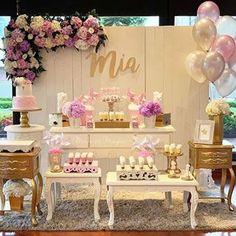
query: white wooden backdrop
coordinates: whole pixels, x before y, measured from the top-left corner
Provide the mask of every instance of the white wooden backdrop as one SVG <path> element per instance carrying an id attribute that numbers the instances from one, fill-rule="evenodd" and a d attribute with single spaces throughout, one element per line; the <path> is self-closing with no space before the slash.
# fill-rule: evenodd
<path id="1" fill-rule="evenodd" d="M 39 112 L 31 113 L 31 123 L 43 124 L 48 128 L 48 114 L 56 111 L 56 96 L 58 92 L 64 91 L 69 95 L 70 99 L 81 94 L 86 94 L 90 87 L 94 88 L 97 92 L 102 87 L 120 87 L 124 93 L 129 88 L 138 93 L 144 91 L 149 99 L 152 97 L 152 92 L 157 90 L 163 93 L 163 107 L 165 112 L 171 112 L 173 126 L 177 129 L 173 137 L 173 142 L 184 144 L 184 157 L 179 161 L 182 166 L 188 162 L 188 148 L 187 143 L 193 136 L 194 128 L 196 119 L 206 119 L 205 108 L 208 101 L 208 83 L 199 84 L 193 80 L 187 75 L 184 64 L 186 56 L 191 52 L 196 49 L 196 45 L 192 38 L 192 27 L 178 27 L 170 26 L 166 27 L 106 27 L 105 31 L 109 39 L 105 48 L 99 51 L 99 55 L 104 55 L 111 50 L 115 50 L 118 58 L 124 57 L 124 60 L 128 60 L 128 57 L 135 57 L 140 66 L 139 70 L 133 74 L 127 71 L 120 73 L 116 79 L 110 79 L 107 66 L 102 74 L 96 73 L 93 79 L 89 76 L 90 64 L 90 59 L 86 59 L 89 52 L 81 52 L 71 49 L 61 49 L 55 52 L 42 52 L 43 56 L 43 63 L 46 70 L 35 83 L 33 87 L 33 92 L 37 99 L 43 111 Z M 103 104 L 97 104 L 96 114 Z M 121 106 L 126 107 L 124 102 Z"/>

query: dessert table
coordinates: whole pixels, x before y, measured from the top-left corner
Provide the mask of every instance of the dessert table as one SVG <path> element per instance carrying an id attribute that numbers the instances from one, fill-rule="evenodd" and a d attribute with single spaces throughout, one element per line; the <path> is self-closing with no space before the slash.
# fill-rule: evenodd
<path id="1" fill-rule="evenodd" d="M 132 153 L 133 140 L 134 136 L 141 139 L 147 136 L 151 136 L 155 139 L 159 139 L 160 141 L 157 145 L 157 149 L 163 148 L 164 144 L 168 144 L 172 142 L 172 135 L 175 131 L 175 128 L 169 124 L 169 126 L 153 128 L 95 128 L 73 127 L 54 127 L 50 128 L 50 134 L 58 134 L 63 133 L 65 141 L 70 143 L 70 145 L 64 146 L 65 151 L 75 151 L 80 150 L 81 152 L 86 151 L 94 152 L 96 154 L 96 158 L 106 158 L 106 164 L 108 159 L 116 158 L 121 155 L 130 156 Z M 166 168 L 166 158 L 161 155 L 158 158 L 158 168 L 162 169 Z"/>
<path id="2" fill-rule="evenodd" d="M 197 181 L 194 179 L 190 181 L 185 181 L 180 178 L 168 178 L 167 174 L 158 174 L 158 180 L 152 180 L 148 181 L 144 180 L 137 180 L 129 181 L 117 180 L 117 172 L 108 172 L 107 174 L 106 183 L 108 191 L 107 194 L 107 202 L 110 214 L 108 225 L 111 228 L 114 224 L 114 216 L 113 195 L 114 193 L 120 191 L 120 192 L 124 191 L 145 192 L 153 192 L 160 191 L 164 192 L 177 191 L 184 191 L 183 200 L 183 207 L 184 211 L 188 211 L 188 204 L 187 202 L 188 198 L 190 192 L 191 194 L 191 200 L 190 215 L 191 227 L 194 229 L 197 225 L 195 217 L 195 212 L 197 208 L 198 202 L 198 194 L 196 188 L 198 185 Z M 166 199 L 169 200 L 171 199 Z"/>
<path id="3" fill-rule="evenodd" d="M 101 188 L 101 170 L 99 167 L 97 173 L 63 173 L 65 172 L 54 173 L 47 171 L 45 175 L 46 179 L 45 192 L 45 196 L 48 207 L 48 211 L 47 220 L 48 221 L 52 219 L 53 212 L 55 208 L 56 203 L 58 194 L 60 195 L 61 194 L 55 192 L 53 183 L 63 184 L 64 183 L 93 183 L 95 192 L 94 197 L 94 215 L 95 221 L 96 221 L 100 220 L 99 209 L 98 205 L 99 203 Z"/>

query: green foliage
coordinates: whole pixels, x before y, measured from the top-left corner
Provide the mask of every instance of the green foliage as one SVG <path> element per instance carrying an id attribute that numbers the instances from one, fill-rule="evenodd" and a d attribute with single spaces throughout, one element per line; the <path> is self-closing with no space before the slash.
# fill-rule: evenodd
<path id="1" fill-rule="evenodd" d="M 12 99 L 10 98 L 0 98 L 0 109 L 6 109 L 13 107 L 12 106 Z M 1 110 L 0 111 L 1 113 Z"/>
<path id="2" fill-rule="evenodd" d="M 143 26 L 145 21 L 145 17 L 122 17 L 118 16 L 116 17 L 102 17 L 100 18 L 102 25 L 107 26 Z"/>
<path id="3" fill-rule="evenodd" d="M 232 107 L 236 108 L 236 101 L 228 101 L 229 106 Z"/>
<path id="4" fill-rule="evenodd" d="M 224 117 L 224 132 L 225 134 L 229 134 L 233 132 L 236 132 L 236 122 L 235 118 L 229 115 L 228 115 Z"/>

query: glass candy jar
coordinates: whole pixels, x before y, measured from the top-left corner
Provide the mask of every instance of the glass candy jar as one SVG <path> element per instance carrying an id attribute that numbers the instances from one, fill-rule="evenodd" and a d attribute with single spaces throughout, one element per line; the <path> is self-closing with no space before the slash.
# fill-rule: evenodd
<path id="1" fill-rule="evenodd" d="M 54 148 L 55 149 L 50 149 L 48 155 L 49 170 L 52 172 L 61 172 L 62 170 L 62 168 L 61 163 L 63 150 L 62 149 L 58 149 Z"/>

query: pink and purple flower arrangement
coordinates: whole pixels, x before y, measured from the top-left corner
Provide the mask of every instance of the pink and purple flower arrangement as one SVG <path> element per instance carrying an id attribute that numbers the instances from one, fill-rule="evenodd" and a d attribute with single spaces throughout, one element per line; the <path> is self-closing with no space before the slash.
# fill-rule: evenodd
<path id="1" fill-rule="evenodd" d="M 68 117 L 75 118 L 81 118 L 85 113 L 86 108 L 81 101 L 77 100 L 75 100 L 71 102 L 68 110 Z"/>
<path id="2" fill-rule="evenodd" d="M 103 31 L 103 29 L 99 23 L 98 19 L 94 16 L 97 12 L 91 12 L 91 14 L 86 17 L 82 17 L 78 15 L 62 18 L 53 19 L 55 18 L 38 16 L 30 17 L 26 15 L 20 15 L 15 19 L 11 20 L 5 29 L 4 48 L 5 46 L 5 56 L 4 63 L 8 78 L 14 80 L 15 77 L 23 76 L 32 81 L 34 81 L 44 69 L 42 63 L 42 59 L 40 55 L 40 49 L 52 50 L 54 51 L 59 47 L 73 47 L 79 50 L 88 50 L 90 47 L 94 48 L 96 52 L 101 45 L 105 46 L 105 41 L 107 38 Z"/>
<path id="3" fill-rule="evenodd" d="M 141 105 L 139 109 L 139 113 L 145 117 L 149 117 L 154 116 L 161 114 L 162 110 L 161 112 L 161 107 L 159 103 L 157 102 L 150 101 L 146 101 L 145 103 Z"/>

